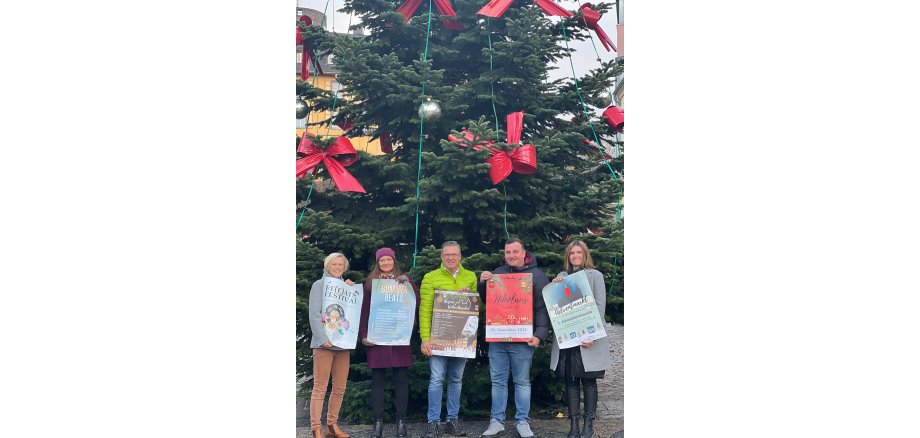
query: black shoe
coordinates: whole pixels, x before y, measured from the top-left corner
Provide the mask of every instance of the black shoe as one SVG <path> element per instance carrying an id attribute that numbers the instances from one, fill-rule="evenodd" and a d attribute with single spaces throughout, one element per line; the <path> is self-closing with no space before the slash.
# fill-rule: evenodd
<path id="1" fill-rule="evenodd" d="M 397 437 L 403 438 L 408 436 L 407 431 L 407 426 L 404 420 L 405 419 L 398 419 L 397 422 Z"/>
<path id="2" fill-rule="evenodd" d="M 426 432 L 424 436 L 426 438 L 435 438 L 439 433 L 438 421 L 432 421 L 427 424 L 427 428 Z"/>
<path id="3" fill-rule="evenodd" d="M 374 425 L 373 431 L 372 434 L 372 438 L 382 438 L 384 433 L 384 424 L 382 419 L 376 419 Z"/>
<path id="4" fill-rule="evenodd" d="M 453 420 L 448 420 L 446 424 L 445 433 L 455 436 L 466 436 L 466 432 L 462 431 L 461 423 L 457 419 Z"/>

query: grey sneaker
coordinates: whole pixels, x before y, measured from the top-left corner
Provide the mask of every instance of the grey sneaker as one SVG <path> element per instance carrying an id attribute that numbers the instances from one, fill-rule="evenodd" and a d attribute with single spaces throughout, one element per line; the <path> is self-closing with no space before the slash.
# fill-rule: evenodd
<path id="1" fill-rule="evenodd" d="M 535 436 L 529 425 L 529 422 L 525 420 L 519 420 L 516 424 L 516 428 L 518 433 L 521 438 L 527 438 Z"/>
<path id="2" fill-rule="evenodd" d="M 445 427 L 445 433 L 455 436 L 460 437 L 466 436 L 466 432 L 463 431 L 460 421 L 457 419 L 453 420 L 448 420 Z"/>
<path id="3" fill-rule="evenodd" d="M 427 422 L 427 429 L 424 438 L 436 438 L 439 433 L 439 424 L 437 421 Z"/>
<path id="4" fill-rule="evenodd" d="M 501 422 L 496 419 L 492 418 L 488 427 L 482 434 L 482 436 L 488 437 L 492 436 L 496 436 L 500 434 L 505 430 L 504 426 Z"/>

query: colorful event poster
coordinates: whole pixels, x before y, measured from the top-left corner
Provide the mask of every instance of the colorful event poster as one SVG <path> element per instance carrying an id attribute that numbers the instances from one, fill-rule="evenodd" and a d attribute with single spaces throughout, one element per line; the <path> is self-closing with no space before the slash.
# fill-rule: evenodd
<path id="1" fill-rule="evenodd" d="M 487 283 L 485 303 L 486 310 L 485 333 L 487 342 L 528 342 L 533 335 L 533 281 L 531 273 L 495 274 Z"/>
<path id="2" fill-rule="evenodd" d="M 584 271 L 564 277 L 561 282 L 550 282 L 542 291 L 555 335 L 560 349 L 570 348 L 580 345 L 581 342 L 598 339 L 606 336 L 603 320 L 600 315 L 586 275 Z"/>
<path id="3" fill-rule="evenodd" d="M 368 321 L 368 341 L 378 345 L 409 345 L 416 314 L 416 299 L 414 291 L 409 283 L 390 279 L 373 279 L 372 284 L 372 289 L 370 297 L 370 309 Z"/>
<path id="4" fill-rule="evenodd" d="M 475 292 L 467 292 L 435 290 L 430 338 L 429 340 L 433 355 L 456 357 L 475 358 L 477 338 L 479 307 L 479 295 Z"/>
<path id="5" fill-rule="evenodd" d="M 345 349 L 354 349 L 357 341 L 360 322 L 360 316 L 363 299 L 363 285 L 359 283 L 349 287 L 344 281 L 330 277 L 326 277 L 323 284 L 322 307 L 322 323 L 326 334 L 334 346 Z"/>

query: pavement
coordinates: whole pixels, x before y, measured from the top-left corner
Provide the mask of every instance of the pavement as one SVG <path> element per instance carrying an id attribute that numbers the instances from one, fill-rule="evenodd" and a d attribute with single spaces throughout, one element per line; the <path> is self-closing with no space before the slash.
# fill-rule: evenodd
<path id="1" fill-rule="evenodd" d="M 623 361 L 624 327 L 620 325 L 612 325 L 608 323 L 605 328 L 611 339 L 611 361 L 604 378 L 598 381 L 598 408 L 595 423 L 595 438 L 624 438 L 624 378 Z M 570 421 L 566 418 L 536 418 L 531 420 L 531 426 L 536 438 L 565 438 L 569 430 Z M 477 418 L 475 419 L 460 419 L 467 437 L 480 437 L 482 432 L 488 427 L 489 418 Z M 371 437 L 373 424 L 358 424 L 352 425 L 340 424 L 341 429 L 356 438 Z M 408 433 L 410 438 L 424 437 L 427 425 L 422 422 L 408 423 Z M 310 438 L 309 423 L 298 417 L 296 438 Z M 505 421 L 505 431 L 499 436 L 503 438 L 518 438 L 513 419 Z M 385 429 L 384 438 L 395 438 L 395 423 L 387 423 Z M 301 401 L 298 405 L 298 411 L 305 407 Z M 451 436 L 441 433 L 440 437 L 447 438 Z M 560 406 L 560 410 L 565 411 L 564 406 Z"/>

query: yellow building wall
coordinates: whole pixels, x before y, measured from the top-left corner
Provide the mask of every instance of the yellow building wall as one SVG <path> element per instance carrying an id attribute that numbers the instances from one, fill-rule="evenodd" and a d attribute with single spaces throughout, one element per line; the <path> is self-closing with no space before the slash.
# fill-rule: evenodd
<path id="1" fill-rule="evenodd" d="M 330 127 L 319 125 L 310 126 L 311 123 L 316 123 L 328 119 L 331 114 L 328 110 L 320 112 L 311 112 L 307 117 L 307 128 L 296 128 L 296 133 L 298 137 L 302 137 L 305 132 L 311 135 L 319 136 L 325 138 L 326 136 L 337 137 L 343 134 L 342 130 L 334 125 Z M 361 150 L 374 155 L 379 155 L 383 154 L 379 140 L 375 140 L 371 141 L 371 137 L 365 136 L 357 137 L 347 136 L 356 150 Z M 332 90 L 332 85 L 335 79 L 334 75 L 317 75 L 315 82 L 312 75 L 309 80 L 313 85 L 326 90 Z M 297 73 L 297 79 L 302 78 Z"/>

